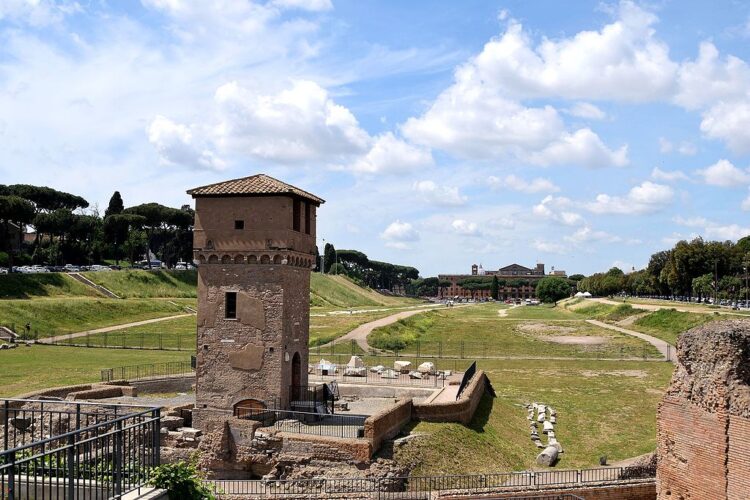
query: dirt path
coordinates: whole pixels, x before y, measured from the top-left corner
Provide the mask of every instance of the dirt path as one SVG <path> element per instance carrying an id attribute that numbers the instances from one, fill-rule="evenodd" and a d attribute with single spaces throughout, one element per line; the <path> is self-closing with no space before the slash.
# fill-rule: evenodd
<path id="1" fill-rule="evenodd" d="M 675 352 L 675 348 L 663 340 L 638 332 L 596 320 L 589 319 L 585 322 L 604 328 L 628 335 L 634 336 L 652 344 L 662 355 L 665 360 L 676 362 L 674 354 Z"/>
<path id="2" fill-rule="evenodd" d="M 120 330 L 132 327 L 145 325 L 165 321 L 194 315 L 190 313 L 182 314 L 164 317 L 122 324 L 74 333 L 61 335 L 39 339 L 39 343 L 46 343 L 63 342 L 69 339 L 84 337 L 94 334 L 102 333 Z"/>
<path id="3" fill-rule="evenodd" d="M 381 327 L 386 326 L 395 322 L 429 310 L 447 307 L 443 304 L 439 304 L 429 308 L 425 307 L 420 309 L 403 311 L 363 324 L 341 337 L 328 344 L 321 346 L 322 349 L 330 345 L 353 340 L 366 352 L 375 351 L 379 351 L 367 343 L 367 336 L 375 329 Z"/>

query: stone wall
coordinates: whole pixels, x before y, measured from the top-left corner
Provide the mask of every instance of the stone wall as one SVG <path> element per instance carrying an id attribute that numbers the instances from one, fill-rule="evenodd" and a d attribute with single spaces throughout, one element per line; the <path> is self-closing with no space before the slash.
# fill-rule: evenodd
<path id="1" fill-rule="evenodd" d="M 349 462 L 364 463 L 369 462 L 373 451 L 369 439 L 351 439 L 289 433 L 279 433 L 283 440 L 280 458 L 287 459 L 298 457 L 305 459 L 320 460 L 332 462 Z"/>
<path id="2" fill-rule="evenodd" d="M 414 419 L 435 422 L 458 422 L 464 424 L 468 424 L 471 420 L 482 397 L 486 389 L 487 378 L 483 370 L 478 370 L 457 401 L 442 402 L 414 403 Z"/>
<path id="3" fill-rule="evenodd" d="M 377 413 L 367 418 L 365 422 L 365 438 L 369 440 L 373 453 L 378 450 L 384 440 L 390 439 L 398 435 L 402 428 L 412 420 L 413 403 L 411 398 L 402 398 L 394 405 L 384 409 Z"/>
<path id="4" fill-rule="evenodd" d="M 531 490 L 518 490 L 511 492 L 480 494 L 476 493 L 469 494 L 463 493 L 442 493 L 437 497 L 443 499 L 461 500 L 478 499 L 512 499 L 521 496 L 566 494 L 578 496 L 586 500 L 656 500 L 656 488 L 655 481 L 624 482 L 614 485 L 600 485 L 581 487 L 568 487 L 564 488 L 546 487 L 535 488 Z M 693 497 L 696 499 L 701 498 L 712 499 L 721 497 Z"/>
<path id="5" fill-rule="evenodd" d="M 658 443 L 657 490 L 659 500 L 713 499 L 746 500 L 750 489 L 750 338 L 750 320 L 733 320 L 712 323 L 693 329 L 681 335 L 677 347 L 678 363 L 668 390 L 658 409 Z"/>

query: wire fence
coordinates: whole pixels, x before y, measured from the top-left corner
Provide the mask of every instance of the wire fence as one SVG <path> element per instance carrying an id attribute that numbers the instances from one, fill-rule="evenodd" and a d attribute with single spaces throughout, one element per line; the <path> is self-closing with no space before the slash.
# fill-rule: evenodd
<path id="1" fill-rule="evenodd" d="M 250 495 L 257 497 L 293 498 L 302 496 L 308 498 L 333 496 L 382 499 L 431 498 L 430 494 L 451 491 L 475 494 L 559 486 L 564 487 L 620 483 L 625 481 L 654 480 L 656 473 L 655 466 L 638 467 L 612 467 L 592 469 L 528 472 L 512 472 L 491 474 L 402 477 L 368 478 L 322 478 L 314 479 L 247 481 L 239 480 L 217 480 L 211 482 L 217 495 Z M 520 492 L 517 499 L 579 499 L 576 495 Z"/>
<path id="2" fill-rule="evenodd" d="M 152 467 L 160 464 L 159 449 L 160 410 L 156 408 L 31 400 L 6 399 L 1 402 L 4 447 L 0 453 L 0 500 L 13 500 L 25 498 L 120 498 L 147 485 Z"/>

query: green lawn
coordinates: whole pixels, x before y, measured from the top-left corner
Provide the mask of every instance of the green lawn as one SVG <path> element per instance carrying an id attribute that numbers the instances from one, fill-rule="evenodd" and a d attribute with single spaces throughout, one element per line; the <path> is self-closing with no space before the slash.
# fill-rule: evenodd
<path id="1" fill-rule="evenodd" d="M 42 297 L 87 296 L 100 296 L 96 291 L 63 273 L 15 274 L 0 275 L 0 299 L 26 299 Z"/>
<path id="2" fill-rule="evenodd" d="M 194 353 L 196 345 L 196 317 L 193 315 L 115 331 L 90 335 L 84 338 L 77 338 L 64 342 L 95 347 L 125 347 L 155 349 L 177 349 L 189 351 Z"/>
<path id="3" fill-rule="evenodd" d="M 611 322 L 617 322 L 632 316 L 643 313 L 643 310 L 635 309 L 629 304 L 624 304 L 616 305 L 594 302 L 572 302 L 566 305 L 567 309 L 577 314 L 590 318 L 598 319 Z"/>
<path id="4" fill-rule="evenodd" d="M 321 310 L 343 308 L 352 308 L 370 306 L 387 306 L 394 307 L 420 304 L 421 300 L 383 295 L 373 290 L 359 286 L 344 276 L 324 275 L 317 273 L 311 273 L 311 299 L 310 303 L 312 308 Z"/>
<path id="5" fill-rule="evenodd" d="M 509 310 L 507 317 L 500 316 L 498 304 L 486 304 L 465 308 L 447 308 L 422 313 L 375 330 L 368 338 L 370 345 L 382 349 L 415 352 L 418 347 L 422 355 L 458 355 L 462 357 L 507 356 L 530 357 L 588 357 L 592 358 L 649 357 L 661 357 L 651 345 L 636 338 L 586 323 L 582 316 L 561 308 L 551 308 L 526 306 Z M 536 319 L 518 320 L 519 317 Z"/>
<path id="6" fill-rule="evenodd" d="M 20 346 L 16 349 L 0 351 L 0 396 L 12 396 L 44 388 L 100 381 L 100 370 L 120 366 L 189 360 L 189 354 L 184 352 L 166 351 L 150 351 L 111 349 L 93 349 L 35 345 L 31 347 Z"/>
<path id="7" fill-rule="evenodd" d="M 522 361 L 480 360 L 477 366 L 487 371 L 497 393 L 497 399 L 485 397 L 470 425 L 420 423 L 414 426 L 413 432 L 430 434 L 396 449 L 396 458 L 399 462 L 416 466 L 414 474 L 426 475 L 480 473 L 536 468 L 535 459 L 539 451 L 530 440 L 526 410 L 518 405 L 534 402 L 549 404 L 558 411 L 558 424 L 555 429 L 556 437 L 564 449 L 558 468 L 598 467 L 599 456 L 606 455 L 611 462 L 654 451 L 656 443 L 656 407 L 673 373 L 671 363 L 611 361 Z"/>
<path id="8" fill-rule="evenodd" d="M 310 317 L 310 332 L 309 345 L 314 346 L 326 344 L 344 335 L 362 324 L 393 314 L 392 310 L 381 311 L 351 314 L 327 314 L 324 316 L 319 316 L 315 315 Z"/>
<path id="9" fill-rule="evenodd" d="M 153 271 L 139 270 L 123 270 L 114 272 L 88 272 L 82 274 L 95 283 L 108 289 L 120 297 L 125 298 L 156 298 L 161 297 L 184 298 L 196 297 L 197 277 L 197 271 L 179 271 L 157 270 Z"/>
<path id="10" fill-rule="evenodd" d="M 712 314 L 703 314 L 677 311 L 670 309 L 660 309 L 649 314 L 635 321 L 630 327 L 638 331 L 652 335 L 669 343 L 675 345 L 679 334 L 692 328 L 710 321 L 721 319 L 728 319 L 732 317 Z"/>
<path id="11" fill-rule="evenodd" d="M 21 332 L 28 321 L 31 325 L 32 332 L 37 332 L 40 338 L 45 337 L 161 317 L 184 313 L 184 309 L 177 303 L 172 303 L 168 300 L 142 299 L 70 298 L 51 298 L 47 299 L 21 300 L 0 300 L 0 325 L 15 326 L 16 331 Z"/>

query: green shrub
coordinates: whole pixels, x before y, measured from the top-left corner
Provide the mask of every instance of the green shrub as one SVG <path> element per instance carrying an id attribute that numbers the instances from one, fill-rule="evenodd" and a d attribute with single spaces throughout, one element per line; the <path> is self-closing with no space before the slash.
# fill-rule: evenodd
<path id="1" fill-rule="evenodd" d="M 153 471 L 149 484 L 157 488 L 167 490 L 170 498 L 189 500 L 212 500 L 217 498 L 208 485 L 204 482 L 202 474 L 198 470 L 194 463 L 180 461 L 172 464 L 166 464 L 156 467 Z"/>

